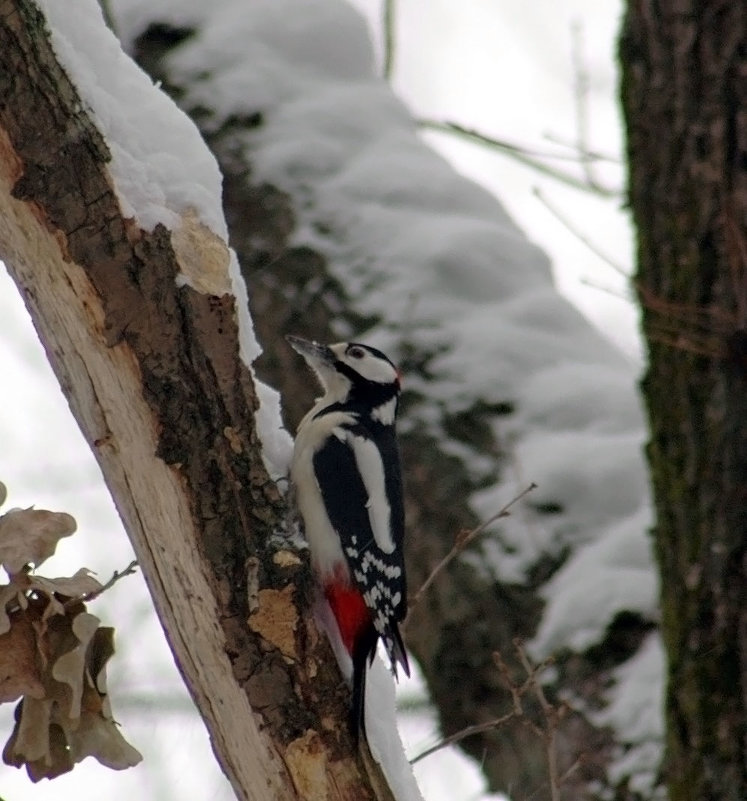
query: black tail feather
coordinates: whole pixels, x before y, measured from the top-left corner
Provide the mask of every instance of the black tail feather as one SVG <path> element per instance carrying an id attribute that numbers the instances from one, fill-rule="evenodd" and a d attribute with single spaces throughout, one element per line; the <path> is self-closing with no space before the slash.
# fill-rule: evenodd
<path id="1" fill-rule="evenodd" d="M 392 621 L 389 631 L 389 639 L 385 638 L 385 642 L 391 663 L 392 671 L 396 679 L 397 677 L 397 663 L 399 663 L 406 675 L 410 678 L 410 669 L 405 648 L 402 639 L 398 624 Z"/>
<path id="2" fill-rule="evenodd" d="M 378 634 L 372 624 L 361 633 L 355 643 L 352 656 L 353 666 L 353 677 L 352 700 L 350 719 L 351 731 L 356 747 L 361 735 L 366 741 L 365 718 L 365 697 L 366 675 L 369 661 L 375 653 Z"/>

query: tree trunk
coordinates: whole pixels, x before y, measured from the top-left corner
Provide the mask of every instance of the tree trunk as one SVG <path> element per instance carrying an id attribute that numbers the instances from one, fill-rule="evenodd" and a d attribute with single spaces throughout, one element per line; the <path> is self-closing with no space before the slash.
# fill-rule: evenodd
<path id="1" fill-rule="evenodd" d="M 623 70 L 622 95 L 628 131 L 631 206 L 638 231 L 638 269 L 636 281 L 649 353 L 649 366 L 643 385 L 650 421 L 649 459 L 656 506 L 655 545 L 662 586 L 662 628 L 668 659 L 666 779 L 672 801 L 738 801 L 747 797 L 747 433 L 747 41 L 747 6 L 743 3 L 634 0 L 628 4 L 620 51 Z"/>
<path id="2" fill-rule="evenodd" d="M 234 296 L 230 294 L 228 246 L 187 214 L 174 232 L 160 224 L 150 233 L 123 216 L 114 189 L 108 145 L 73 84 L 58 63 L 38 8 L 25 0 L 1 0 L 0 17 L 0 253 L 23 294 L 37 330 L 85 437 L 96 455 L 136 553 L 178 665 L 210 731 L 215 752 L 239 799 L 335 798 L 348 799 L 392 798 L 379 769 L 364 752 L 354 754 L 346 724 L 348 697 L 330 649 L 308 613 L 307 565 L 282 536 L 285 526 L 285 505 L 263 464 L 255 421 L 257 402 L 250 371 L 239 357 L 239 334 Z M 202 276 L 211 282 L 211 292 L 195 290 L 177 278 L 195 278 L 194 253 L 215 260 Z"/>

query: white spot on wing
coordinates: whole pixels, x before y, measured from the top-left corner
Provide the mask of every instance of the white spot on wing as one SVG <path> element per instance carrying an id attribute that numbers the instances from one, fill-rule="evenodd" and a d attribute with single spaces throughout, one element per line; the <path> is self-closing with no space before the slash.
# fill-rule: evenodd
<path id="1" fill-rule="evenodd" d="M 353 450 L 358 468 L 368 495 L 367 508 L 369 520 L 376 543 L 380 550 L 389 554 L 394 551 L 395 545 L 391 535 L 390 522 L 390 506 L 386 495 L 384 469 L 379 449 L 371 440 L 349 433 L 348 440 Z"/>

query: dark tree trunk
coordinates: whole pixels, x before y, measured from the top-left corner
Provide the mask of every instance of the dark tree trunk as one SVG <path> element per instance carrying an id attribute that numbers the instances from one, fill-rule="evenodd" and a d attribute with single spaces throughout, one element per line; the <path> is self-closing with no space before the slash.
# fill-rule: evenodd
<path id="1" fill-rule="evenodd" d="M 630 0 L 621 39 L 622 95 L 628 131 L 631 206 L 638 231 L 637 285 L 650 361 L 643 388 L 649 414 L 651 436 L 648 450 L 656 507 L 654 537 L 662 584 L 662 628 L 668 659 L 666 779 L 672 801 L 713 799 L 740 801 L 747 797 L 747 436 L 747 91 L 747 5 L 741 2 L 669 0 Z"/>

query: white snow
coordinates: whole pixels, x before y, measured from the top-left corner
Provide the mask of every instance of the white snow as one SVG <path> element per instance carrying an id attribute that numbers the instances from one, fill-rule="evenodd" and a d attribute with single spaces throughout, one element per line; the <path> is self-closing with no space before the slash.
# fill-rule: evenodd
<path id="1" fill-rule="evenodd" d="M 134 218 L 144 230 L 151 230 L 159 223 L 173 230 L 181 226 L 186 216 L 193 215 L 224 242 L 229 238 L 222 208 L 222 177 L 214 157 L 208 149 L 195 125 L 122 50 L 120 42 L 105 25 L 99 3 L 94 0 L 76 0 L 64 4 L 51 0 L 39 0 L 48 22 L 55 52 L 79 91 L 83 107 L 93 116 L 111 152 L 110 170 L 123 215 Z M 292 443 L 280 420 L 279 395 L 254 378 L 261 406 L 257 418 L 265 465 L 273 479 L 286 475 Z M 228 275 L 237 303 L 241 357 L 249 368 L 260 353 L 249 314 L 246 289 L 234 251 L 229 249 Z M 178 278 L 197 289 L 196 283 L 183 275 Z"/>
<path id="2" fill-rule="evenodd" d="M 120 43 L 104 23 L 100 6 L 95 0 L 77 0 L 61 3 L 56 0 L 39 0 L 39 5 L 46 17 L 51 31 L 54 50 L 79 91 L 84 109 L 93 114 L 111 152 L 110 169 L 124 215 L 135 218 L 141 227 L 151 231 L 159 222 L 170 228 L 177 226 L 180 215 L 190 209 L 197 210 L 201 221 L 225 241 L 227 232 L 221 204 L 221 176 L 215 160 L 192 122 L 122 51 Z"/>
<path id="3" fill-rule="evenodd" d="M 261 438 L 264 464 L 271 478 L 276 481 L 287 476 L 292 454 L 293 442 L 281 419 L 279 397 L 278 392 L 255 378 L 255 386 L 260 404 L 256 413 L 257 429 Z M 282 482 L 279 486 L 283 488 Z"/>
<path id="4" fill-rule="evenodd" d="M 665 657 L 661 640 L 658 634 L 650 634 L 637 654 L 617 669 L 615 677 L 617 683 L 613 702 L 604 710 L 592 717 L 599 726 L 612 726 L 615 730 L 625 732 L 627 745 L 610 770 L 610 779 L 614 782 L 630 777 L 630 789 L 646 798 L 652 798 L 658 772 L 663 754 L 664 726 L 664 689 L 662 678 L 665 668 Z"/>
<path id="5" fill-rule="evenodd" d="M 532 644 L 532 651 L 537 658 L 545 658 L 559 648 L 567 647 L 580 652 L 600 641 L 608 625 L 619 611 L 625 610 L 638 613 L 646 619 L 655 619 L 657 615 L 658 584 L 650 563 L 650 545 L 647 534 L 648 510 L 640 510 L 630 517 L 606 529 L 601 537 L 584 548 L 578 549 L 550 581 L 543 593 L 551 601 Z"/>
<path id="6" fill-rule="evenodd" d="M 376 762 L 380 764 L 395 798 L 401 801 L 422 801 L 422 796 L 411 767 L 406 757 L 398 731 L 396 716 L 396 705 L 394 679 L 378 655 L 368 671 L 366 691 L 366 726 L 370 750 Z"/>

